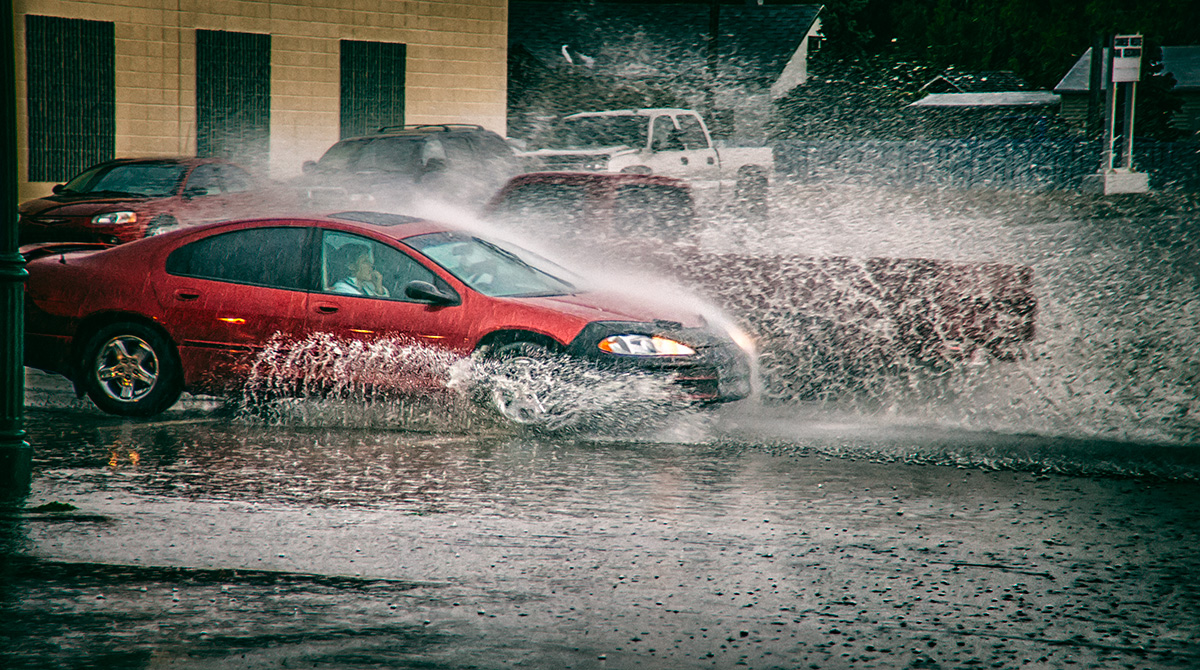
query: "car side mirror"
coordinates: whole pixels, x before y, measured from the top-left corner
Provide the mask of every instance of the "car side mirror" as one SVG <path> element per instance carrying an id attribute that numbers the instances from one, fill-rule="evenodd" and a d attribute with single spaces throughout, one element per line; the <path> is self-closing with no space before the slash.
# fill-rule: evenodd
<path id="1" fill-rule="evenodd" d="M 405 285 L 404 292 L 407 298 L 437 306 L 453 306 L 461 304 L 461 298 L 451 290 L 447 291 L 441 289 L 428 282 L 419 280 L 414 280 Z"/>

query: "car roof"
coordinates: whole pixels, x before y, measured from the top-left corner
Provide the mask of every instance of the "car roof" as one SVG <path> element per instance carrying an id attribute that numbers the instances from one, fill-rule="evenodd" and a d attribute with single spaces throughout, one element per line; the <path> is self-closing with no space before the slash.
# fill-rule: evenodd
<path id="1" fill-rule="evenodd" d="M 315 226 L 351 232 L 368 232 L 398 241 L 414 236 L 429 233 L 460 231 L 467 232 L 467 228 L 443 222 L 392 213 L 361 210 L 350 210 L 325 214 L 284 214 L 266 217 L 251 217 L 183 227 L 146 240 L 164 240 L 182 237 L 189 238 L 217 234 L 226 229 L 234 229 L 283 225 Z M 140 240 L 116 247 L 120 248 L 138 244 Z"/>
<path id="2" fill-rule="evenodd" d="M 195 165 L 214 163 L 233 164 L 225 159 L 213 157 L 134 157 L 132 158 L 121 158 L 115 159 L 98 164 L 99 165 L 136 164 L 172 164 Z"/>
<path id="3" fill-rule="evenodd" d="M 339 142 L 356 141 L 386 137 L 404 137 L 419 138 L 437 134 L 459 134 L 474 135 L 485 134 L 500 137 L 497 133 L 475 124 L 448 123 L 440 124 L 410 124 L 402 126 L 389 126 L 380 128 L 375 132 L 357 136 L 345 138 Z"/>

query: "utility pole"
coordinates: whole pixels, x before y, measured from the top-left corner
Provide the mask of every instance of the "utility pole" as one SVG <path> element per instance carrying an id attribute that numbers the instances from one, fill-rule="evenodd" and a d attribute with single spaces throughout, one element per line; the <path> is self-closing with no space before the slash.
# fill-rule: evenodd
<path id="1" fill-rule="evenodd" d="M 718 41 L 720 29 L 720 0 L 709 0 L 709 11 L 708 32 L 706 42 L 706 79 L 705 96 L 706 112 L 711 124 L 715 119 L 715 89 L 717 85 L 718 73 Z"/>
<path id="2" fill-rule="evenodd" d="M 1104 73 L 1107 72 L 1105 56 L 1108 52 L 1105 46 L 1108 41 L 1105 35 L 1097 33 L 1093 38 L 1089 67 L 1089 92 L 1087 126 L 1087 134 L 1089 138 L 1095 138 L 1100 135 L 1101 123 L 1101 111 L 1104 93 L 1107 89 L 1104 83 Z"/>
<path id="3" fill-rule="evenodd" d="M 12 0 L 0 0 L 0 90 L 4 93 L 0 107 L 0 502 L 10 502 L 21 499 L 30 491 L 32 448 L 25 440 L 24 417 L 24 282 L 27 275 L 23 258 L 18 251 L 18 221 L 15 68 L 15 44 Z"/>

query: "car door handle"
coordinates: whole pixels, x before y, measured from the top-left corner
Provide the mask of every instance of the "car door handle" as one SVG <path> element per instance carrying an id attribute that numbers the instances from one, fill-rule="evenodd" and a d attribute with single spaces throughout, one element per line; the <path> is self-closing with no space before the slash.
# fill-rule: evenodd
<path id="1" fill-rule="evenodd" d="M 326 304 L 319 304 L 315 306 L 316 311 L 323 314 L 331 314 L 335 313 L 340 309 L 337 305 L 325 303 Z"/>
<path id="2" fill-rule="evenodd" d="M 710 166 L 711 165 L 715 164 L 715 159 L 712 155 L 707 158 L 707 162 Z"/>
<path id="3" fill-rule="evenodd" d="M 681 157 L 680 162 L 681 160 L 681 164 L 686 165 L 688 165 L 689 162 L 687 157 Z"/>
<path id="4" fill-rule="evenodd" d="M 200 296 L 199 292 L 185 289 L 175 290 L 175 296 L 177 300 L 185 302 L 197 300 Z"/>

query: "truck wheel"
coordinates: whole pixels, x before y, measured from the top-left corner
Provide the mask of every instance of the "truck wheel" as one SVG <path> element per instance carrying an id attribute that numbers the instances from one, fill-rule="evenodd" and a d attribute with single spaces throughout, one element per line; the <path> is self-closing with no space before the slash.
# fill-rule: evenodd
<path id="1" fill-rule="evenodd" d="M 99 409 L 111 414 L 142 417 L 155 415 L 167 409 L 177 401 L 182 391 L 182 377 L 180 365 L 166 338 L 151 328 L 138 323 L 122 322 L 104 327 L 92 336 L 84 348 L 80 369 L 84 389 Z"/>
<path id="2" fill-rule="evenodd" d="M 735 191 L 735 203 L 739 215 L 752 220 L 766 220 L 768 213 L 768 179 L 764 170 L 756 166 L 744 166 L 739 168 Z"/>

